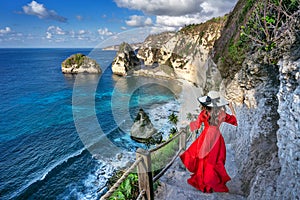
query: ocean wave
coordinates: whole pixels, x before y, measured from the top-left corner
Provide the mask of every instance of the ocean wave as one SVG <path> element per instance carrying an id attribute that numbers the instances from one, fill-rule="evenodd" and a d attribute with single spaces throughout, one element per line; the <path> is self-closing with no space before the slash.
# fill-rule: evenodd
<path id="1" fill-rule="evenodd" d="M 103 136 L 98 138 L 98 140 L 93 142 L 93 143 L 86 147 L 78 150 L 73 153 L 66 156 L 56 162 L 52 165 L 47 168 L 37 176 L 28 183 L 19 189 L 9 196 L 9 199 L 13 199 L 19 196 L 24 193 L 27 189 L 41 181 L 44 181 L 48 176 L 50 174 L 54 171 L 59 168 L 63 165 L 68 163 L 69 161 L 73 159 L 81 156 L 86 152 L 88 152 L 88 149 L 92 148 L 93 146 L 94 145 L 98 143 L 104 135 Z M 125 120 L 124 120 L 115 127 L 109 130 L 106 134 L 107 135 L 111 134 L 115 131 L 119 129 L 119 125 L 120 127 L 124 122 L 125 124 Z"/>
<path id="2" fill-rule="evenodd" d="M 9 199 L 13 199 L 19 196 L 29 188 L 37 182 L 45 180 L 48 175 L 53 171 L 59 167 L 66 163 L 68 163 L 69 160 L 80 156 L 86 151 L 86 148 L 83 148 L 67 156 L 60 160 L 59 160 L 45 170 L 38 176 L 32 180 L 27 184 L 22 187 L 13 193 L 9 198 Z"/>

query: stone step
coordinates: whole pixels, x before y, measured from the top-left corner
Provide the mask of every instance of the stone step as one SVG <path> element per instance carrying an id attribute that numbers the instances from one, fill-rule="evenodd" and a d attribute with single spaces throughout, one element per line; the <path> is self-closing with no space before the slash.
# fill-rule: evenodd
<path id="1" fill-rule="evenodd" d="M 187 183 L 187 179 L 190 177 L 190 173 L 181 162 L 180 158 L 177 158 L 171 167 L 159 180 L 160 184 L 155 194 L 155 199 L 168 200 L 182 200 L 189 199 L 193 200 L 197 199 L 206 200 L 206 199 L 213 200 L 217 199 L 224 200 L 240 200 L 247 199 L 243 195 L 241 188 L 241 183 L 234 159 L 234 153 L 229 144 L 227 148 L 227 155 L 226 168 L 232 180 L 227 183 L 229 189 L 229 193 L 203 193 Z"/>
<path id="2" fill-rule="evenodd" d="M 245 200 L 246 198 L 242 196 L 237 194 L 225 193 L 203 193 L 200 191 L 193 188 L 186 189 L 183 187 L 179 187 L 162 182 L 159 188 L 159 191 L 156 191 L 155 198 L 155 199 L 160 200 L 194 200 L 198 199 L 205 200 Z"/>

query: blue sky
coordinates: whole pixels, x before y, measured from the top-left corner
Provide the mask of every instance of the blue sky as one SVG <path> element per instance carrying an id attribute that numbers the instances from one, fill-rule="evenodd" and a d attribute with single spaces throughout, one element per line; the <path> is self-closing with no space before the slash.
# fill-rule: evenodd
<path id="1" fill-rule="evenodd" d="M 166 31 L 175 31 L 186 25 L 193 23 L 201 23 L 213 17 L 221 16 L 233 9 L 237 0 L 83 0 L 5 0 L 1 0 L 0 5 L 0 48 L 15 47 L 88 47 L 105 46 L 125 41 L 130 43 L 143 41 L 146 36 L 150 34 Z"/>

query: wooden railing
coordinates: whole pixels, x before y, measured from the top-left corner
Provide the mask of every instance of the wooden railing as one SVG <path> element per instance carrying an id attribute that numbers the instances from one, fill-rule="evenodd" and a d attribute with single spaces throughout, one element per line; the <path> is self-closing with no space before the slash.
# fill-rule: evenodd
<path id="1" fill-rule="evenodd" d="M 171 166 L 174 162 L 176 158 L 180 155 L 180 153 L 186 149 L 186 145 L 187 141 L 189 141 L 191 137 L 195 138 L 195 133 L 189 134 L 189 137 L 187 137 L 188 132 L 187 129 L 181 129 L 179 133 L 178 133 L 169 140 L 148 151 L 144 149 L 138 148 L 136 152 L 136 160 L 126 171 L 122 176 L 109 190 L 106 194 L 102 196 L 100 200 L 104 200 L 109 198 L 116 190 L 124 180 L 128 177 L 130 173 L 134 171 L 135 168 L 137 168 L 138 181 L 139 185 L 139 194 L 137 199 L 149 200 L 153 200 L 154 196 L 153 183 L 157 181 Z M 153 173 L 151 156 L 154 152 L 158 151 L 178 138 L 179 140 L 179 146 L 178 150 L 174 155 L 170 162 L 162 169 L 160 170 L 158 174 L 153 177 Z"/>

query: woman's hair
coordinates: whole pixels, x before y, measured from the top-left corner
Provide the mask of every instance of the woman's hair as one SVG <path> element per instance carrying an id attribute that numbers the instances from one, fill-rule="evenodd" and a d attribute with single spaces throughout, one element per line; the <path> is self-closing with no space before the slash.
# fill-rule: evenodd
<path id="1" fill-rule="evenodd" d="M 221 111 L 221 110 L 226 111 L 225 108 L 226 110 L 225 106 L 219 107 L 209 107 L 204 104 L 200 104 L 202 105 L 202 110 L 207 110 L 209 113 L 209 117 L 208 121 L 210 125 L 214 126 L 218 126 L 219 124 L 219 115 Z"/>
<path id="2" fill-rule="evenodd" d="M 208 105 L 206 105 L 202 103 L 200 103 L 201 105 L 201 109 L 204 110 L 211 111 L 212 108 L 207 106 Z"/>

